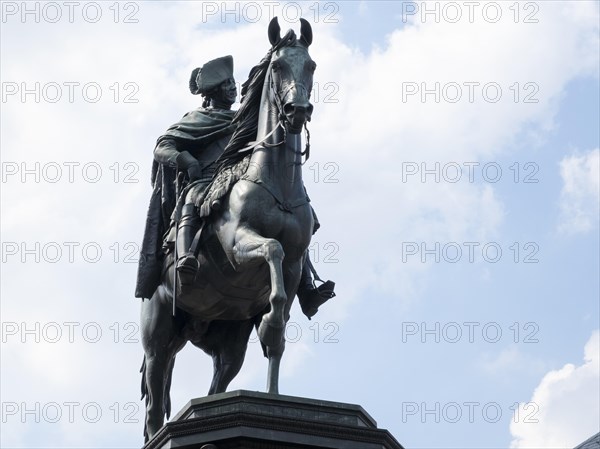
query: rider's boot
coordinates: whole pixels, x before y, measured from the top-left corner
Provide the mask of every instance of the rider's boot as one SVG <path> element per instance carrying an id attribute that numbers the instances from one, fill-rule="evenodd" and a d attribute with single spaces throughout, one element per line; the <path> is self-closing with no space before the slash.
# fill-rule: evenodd
<path id="1" fill-rule="evenodd" d="M 182 215 L 178 223 L 177 238 L 177 252 L 178 256 L 176 269 L 177 269 L 180 281 L 182 285 L 192 285 L 199 268 L 199 262 L 191 250 L 191 246 L 194 238 L 200 227 L 200 219 L 197 209 L 193 203 L 188 203 L 183 206 L 182 211 Z"/>
<path id="2" fill-rule="evenodd" d="M 309 319 L 317 313 L 319 307 L 327 301 L 335 296 L 334 289 L 335 283 L 329 280 L 324 282 L 319 279 L 314 270 L 307 251 L 305 260 L 302 271 L 300 282 L 297 293 L 302 311 Z M 317 287 L 312 277 L 314 271 L 316 279 L 324 283 Z"/>

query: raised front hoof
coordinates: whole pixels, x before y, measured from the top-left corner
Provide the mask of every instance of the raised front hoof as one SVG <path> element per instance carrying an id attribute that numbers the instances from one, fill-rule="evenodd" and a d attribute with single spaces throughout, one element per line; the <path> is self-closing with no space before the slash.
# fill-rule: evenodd
<path id="1" fill-rule="evenodd" d="M 316 288 L 299 289 L 297 293 L 302 311 L 310 320 L 318 311 L 320 306 L 322 305 L 330 299 L 336 296 L 334 291 L 335 283 L 332 281 L 328 280 Z"/>
<path id="2" fill-rule="evenodd" d="M 281 326 L 275 326 L 271 324 L 263 317 L 258 329 L 257 333 L 261 342 L 268 347 L 278 347 L 283 342 L 285 325 Z"/>
<path id="3" fill-rule="evenodd" d="M 176 270 L 177 269 L 179 281 L 182 286 L 188 286 L 193 284 L 199 269 L 199 263 L 197 259 L 192 255 L 186 255 L 179 259 Z"/>

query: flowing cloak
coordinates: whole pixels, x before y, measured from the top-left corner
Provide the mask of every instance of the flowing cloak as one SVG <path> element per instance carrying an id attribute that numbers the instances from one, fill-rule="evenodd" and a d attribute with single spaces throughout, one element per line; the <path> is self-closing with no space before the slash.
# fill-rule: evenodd
<path id="1" fill-rule="evenodd" d="M 139 258 L 135 297 L 140 298 L 151 298 L 160 283 L 162 268 L 165 256 L 163 249 L 163 237 L 169 227 L 171 216 L 176 204 L 175 186 L 177 175 L 177 167 L 176 158 L 180 151 L 188 151 L 198 159 L 208 146 L 225 138 L 229 138 L 233 132 L 235 126 L 231 123 L 235 111 L 199 108 L 188 113 L 177 123 L 168 128 L 165 134 L 159 137 L 154 152 L 155 158 L 153 162 L 151 180 L 153 189 L 147 215 L 144 234 Z"/>

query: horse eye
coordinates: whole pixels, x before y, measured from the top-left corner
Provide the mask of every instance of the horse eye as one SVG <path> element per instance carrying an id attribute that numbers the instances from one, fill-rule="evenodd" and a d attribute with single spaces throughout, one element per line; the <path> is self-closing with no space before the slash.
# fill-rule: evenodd
<path id="1" fill-rule="evenodd" d="M 309 71 L 314 72 L 316 69 L 316 64 L 315 62 L 311 62 L 309 65 Z"/>
<path id="2" fill-rule="evenodd" d="M 276 62 L 275 61 L 272 65 L 272 69 L 275 73 L 276 72 L 280 70 L 280 64 L 279 64 Z"/>

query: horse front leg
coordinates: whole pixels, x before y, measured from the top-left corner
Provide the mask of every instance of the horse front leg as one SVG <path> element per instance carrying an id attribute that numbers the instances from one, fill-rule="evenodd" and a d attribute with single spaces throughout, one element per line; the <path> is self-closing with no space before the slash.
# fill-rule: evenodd
<path id="1" fill-rule="evenodd" d="M 233 248 L 233 254 L 237 264 L 246 264 L 263 259 L 267 262 L 270 271 L 271 293 L 269 298 L 270 306 L 270 311 L 264 315 L 258 328 L 258 335 L 261 341 L 266 347 L 269 360 L 269 374 L 267 388 L 268 393 L 278 393 L 279 362 L 284 349 L 285 309 L 288 298 L 285 287 L 282 265 L 284 257 L 284 252 L 282 246 L 277 240 L 263 237 L 248 228 L 239 228 L 236 233 L 236 242 Z"/>
<path id="2" fill-rule="evenodd" d="M 299 284 L 302 267 L 301 262 L 294 262 L 286 266 L 284 270 L 284 282 L 287 298 L 284 309 L 284 323 L 288 322 L 290 315 L 290 310 Z M 272 347 L 267 347 L 267 356 L 269 360 L 268 375 L 268 383 L 267 387 L 269 392 L 278 393 L 278 386 L 280 363 L 285 347 L 285 338 L 282 338 L 280 345 Z"/>

